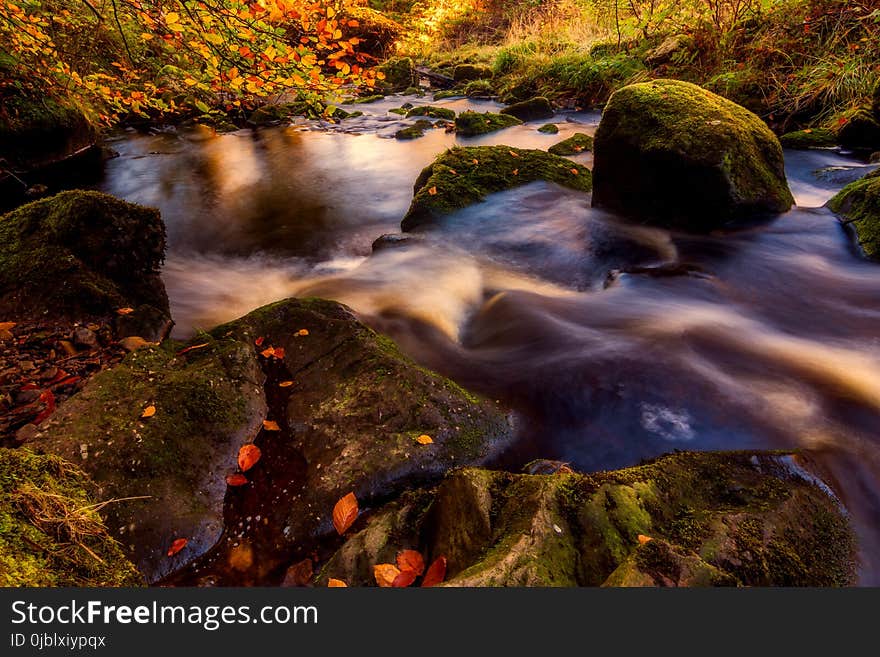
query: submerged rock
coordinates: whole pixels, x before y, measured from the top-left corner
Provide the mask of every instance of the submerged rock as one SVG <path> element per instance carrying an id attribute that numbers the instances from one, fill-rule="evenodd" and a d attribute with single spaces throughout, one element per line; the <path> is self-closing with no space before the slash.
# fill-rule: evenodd
<path id="1" fill-rule="evenodd" d="M 831 200 L 828 204 L 832 211 L 842 216 L 848 225 L 854 230 L 858 242 L 866 256 L 880 262 L 880 168 L 859 180 L 848 185 Z"/>
<path id="2" fill-rule="evenodd" d="M 554 155 L 564 156 L 575 155 L 586 151 L 590 151 L 593 147 L 593 137 L 583 133 L 575 133 L 574 135 L 550 147 L 547 151 Z"/>
<path id="3" fill-rule="evenodd" d="M 544 97 L 536 97 L 510 105 L 501 110 L 501 114 L 510 115 L 515 117 L 525 122 L 552 118 L 554 115 L 553 107 L 548 99 Z"/>
<path id="4" fill-rule="evenodd" d="M 595 137 L 594 206 L 607 208 L 640 221 L 697 231 L 706 231 L 787 211 L 794 202 L 786 182 L 782 150 L 777 138 L 760 118 L 742 107 L 690 83 L 668 80 L 658 80 L 627 86 L 615 93 L 606 107 Z"/>
<path id="5" fill-rule="evenodd" d="M 572 161 L 538 150 L 527 150 L 501 146 L 456 148 L 448 150 L 422 171 L 415 184 L 413 201 L 401 224 L 404 231 L 410 231 L 433 222 L 446 214 L 480 201 L 489 194 L 540 180 L 556 183 L 577 190 L 587 192 L 591 191 L 591 175 L 588 169 Z"/>
<path id="6" fill-rule="evenodd" d="M 842 586 L 852 584 L 855 576 L 855 539 L 839 504 L 814 483 L 801 477 L 787 456 L 739 453 L 678 453 L 635 468 L 590 475 L 562 474 L 532 476 L 473 469 L 460 470 L 450 475 L 434 492 L 414 492 L 378 511 L 362 531 L 352 537 L 323 568 L 318 583 L 331 576 L 353 585 L 373 585 L 372 565 L 392 562 L 398 550 L 413 549 L 422 553 L 428 562 L 442 555 L 447 558 L 447 586 L 694 586 L 717 585 L 768 586 Z"/>
<path id="7" fill-rule="evenodd" d="M 118 544 L 107 531 L 92 493 L 93 485 L 83 473 L 71 464 L 57 457 L 37 455 L 24 449 L 0 449 L 0 586 L 7 587 L 118 587 L 143 585 L 143 579 Z"/>
<path id="8" fill-rule="evenodd" d="M 70 191 L 28 204 L 0 217 L 0 312 L 6 317 L 19 317 L 31 314 L 61 318 L 82 319 L 91 315 L 107 315 L 122 307 L 134 308 L 146 315 L 158 313 L 167 320 L 169 313 L 168 299 L 159 272 L 165 249 L 165 228 L 157 210 L 128 203 L 98 192 Z"/>

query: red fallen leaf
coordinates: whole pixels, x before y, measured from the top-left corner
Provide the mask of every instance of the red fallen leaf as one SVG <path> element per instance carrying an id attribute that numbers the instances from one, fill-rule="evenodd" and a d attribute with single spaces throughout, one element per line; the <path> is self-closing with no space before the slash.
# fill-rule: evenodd
<path id="1" fill-rule="evenodd" d="M 425 567 L 424 559 L 420 553 L 414 550 L 404 550 L 399 552 L 396 558 L 397 564 L 401 571 L 410 570 L 414 572 L 417 577 L 424 573 Z"/>
<path id="2" fill-rule="evenodd" d="M 184 538 L 179 538 L 174 540 L 172 544 L 167 553 L 167 557 L 171 557 L 180 552 L 188 543 L 188 539 Z"/>
<path id="3" fill-rule="evenodd" d="M 228 486 L 235 487 L 239 487 L 247 484 L 249 481 L 246 476 L 240 473 L 234 473 L 236 474 L 231 474 L 226 477 L 226 482 Z"/>
<path id="4" fill-rule="evenodd" d="M 177 356 L 181 356 L 186 354 L 192 351 L 204 348 L 210 345 L 208 343 L 204 343 L 202 344 L 194 345 L 183 349 L 177 352 Z"/>
<path id="5" fill-rule="evenodd" d="M 56 375 L 51 379 L 47 383 L 47 385 L 53 385 L 59 381 L 69 376 L 67 372 L 61 369 L 59 369 Z"/>
<path id="6" fill-rule="evenodd" d="M 256 445 L 250 444 L 246 444 L 241 447 L 237 459 L 239 467 L 242 472 L 246 472 L 252 468 L 261 459 L 261 450 Z"/>
<path id="7" fill-rule="evenodd" d="M 416 573 L 414 571 L 407 569 L 401 569 L 398 575 L 393 580 L 390 587 L 397 588 L 405 588 L 411 586 L 415 581 L 417 577 Z"/>
<path id="8" fill-rule="evenodd" d="M 54 395 L 50 390 L 44 390 L 41 394 L 38 400 L 46 405 L 45 409 L 41 412 L 32 420 L 32 424 L 38 425 L 54 413 L 56 406 Z"/>
<path id="9" fill-rule="evenodd" d="M 280 348 L 275 348 L 274 351 L 273 357 L 277 359 L 283 359 L 285 356 L 285 350 L 286 349 L 278 347 Z"/>
<path id="10" fill-rule="evenodd" d="M 69 386 L 77 383 L 81 380 L 81 376 L 69 376 L 63 379 L 52 385 L 53 388 L 59 388 Z"/>
<path id="11" fill-rule="evenodd" d="M 447 560 L 445 556 L 440 556 L 434 561 L 428 569 L 423 579 L 421 586 L 424 587 L 431 587 L 441 583 L 445 580 L 447 564 Z"/>
<path id="12" fill-rule="evenodd" d="M 263 342 L 264 344 L 265 337 L 261 336 L 255 339 L 255 345 L 258 347 L 262 346 Z"/>
<path id="13" fill-rule="evenodd" d="M 358 503 L 353 491 L 339 500 L 335 505 L 332 514 L 333 523 L 336 530 L 339 535 L 343 535 L 351 526 L 357 518 L 359 512 Z"/>

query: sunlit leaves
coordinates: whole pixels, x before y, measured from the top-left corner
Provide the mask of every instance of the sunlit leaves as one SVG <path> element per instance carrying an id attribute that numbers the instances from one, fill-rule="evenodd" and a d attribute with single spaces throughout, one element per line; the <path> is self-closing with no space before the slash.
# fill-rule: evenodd
<path id="1" fill-rule="evenodd" d="M 336 530 L 339 535 L 343 535 L 351 526 L 357 518 L 359 511 L 358 502 L 353 492 L 346 495 L 337 502 L 332 512 L 333 523 Z"/>

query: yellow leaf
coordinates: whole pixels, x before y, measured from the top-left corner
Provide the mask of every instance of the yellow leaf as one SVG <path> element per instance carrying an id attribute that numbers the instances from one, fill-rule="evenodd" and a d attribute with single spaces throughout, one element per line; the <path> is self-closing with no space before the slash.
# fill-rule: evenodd
<path id="1" fill-rule="evenodd" d="M 415 439 L 418 444 L 424 445 L 428 445 L 433 444 L 433 440 L 429 435 L 423 434 Z"/>
<path id="2" fill-rule="evenodd" d="M 400 573 L 400 570 L 394 564 L 378 564 L 374 566 L 374 576 L 378 585 L 381 587 L 392 587 L 395 580 Z"/>
<path id="3" fill-rule="evenodd" d="M 223 38 L 219 35 L 215 33 L 206 33 L 204 37 L 206 41 L 210 43 L 215 45 L 219 45 L 223 43 Z"/>
<path id="4" fill-rule="evenodd" d="M 179 22 L 179 14 L 175 12 L 169 12 L 165 17 L 165 21 L 170 25 Z"/>
<path id="5" fill-rule="evenodd" d="M 150 405 L 145 408 L 141 416 L 142 419 L 152 418 L 156 413 L 157 409 L 154 405 Z"/>
<path id="6" fill-rule="evenodd" d="M 295 336 L 300 337 L 305 337 L 309 335 L 309 331 L 306 329 L 300 329 L 295 335 Z"/>
<path id="7" fill-rule="evenodd" d="M 338 588 L 347 587 L 347 584 L 343 581 L 338 579 L 330 578 L 329 577 L 327 586 L 331 588 L 337 587 Z"/>
<path id="8" fill-rule="evenodd" d="M 148 41 L 153 39 L 155 35 L 154 35 L 150 33 L 142 33 L 140 36 L 143 41 Z"/>
<path id="9" fill-rule="evenodd" d="M 187 77 L 184 81 L 184 83 L 188 86 L 193 86 L 197 84 L 198 84 L 197 80 Z"/>
<path id="10" fill-rule="evenodd" d="M 266 431 L 281 431 L 281 429 L 277 422 L 268 420 L 263 420 L 263 426 Z"/>

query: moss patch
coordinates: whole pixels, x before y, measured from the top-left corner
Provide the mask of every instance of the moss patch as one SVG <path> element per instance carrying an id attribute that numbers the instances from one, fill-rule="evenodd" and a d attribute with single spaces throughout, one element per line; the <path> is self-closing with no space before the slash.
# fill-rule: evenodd
<path id="1" fill-rule="evenodd" d="M 826 129 L 818 128 L 820 129 L 808 129 L 787 133 L 780 137 L 780 141 L 783 147 L 793 149 L 802 149 L 831 147 L 837 145 L 838 141 L 837 134 L 833 131 Z"/>
<path id="2" fill-rule="evenodd" d="M 403 231 L 409 231 L 437 220 L 444 215 L 482 200 L 486 195 L 539 180 L 551 182 L 588 193 L 591 188 L 591 177 L 588 169 L 569 160 L 538 150 L 527 150 L 500 146 L 480 147 L 453 148 L 447 151 L 421 173 L 415 184 L 415 195 L 409 210 L 402 223 Z"/>
<path id="3" fill-rule="evenodd" d="M 511 116 L 504 115 L 487 112 L 482 114 L 477 112 L 467 111 L 461 113 L 455 120 L 455 125 L 456 131 L 459 135 L 467 137 L 476 136 L 486 134 L 510 127 L 515 125 L 519 125 L 523 122 Z"/>
<path id="4" fill-rule="evenodd" d="M 9 587 L 25 586 L 32 587 L 60 586 L 117 587 L 143 585 L 143 579 L 124 554 L 122 549 L 108 534 L 91 491 L 93 486 L 82 472 L 68 462 L 53 456 L 40 456 L 23 449 L 0 449 L 0 586 Z"/>
<path id="5" fill-rule="evenodd" d="M 558 126 L 554 124 L 545 124 L 537 130 L 544 134 L 549 134 L 553 135 L 558 134 L 559 130 Z"/>
<path id="6" fill-rule="evenodd" d="M 859 243 L 864 252 L 869 258 L 880 262 L 880 170 L 876 170 L 862 179 L 848 185 L 831 200 L 828 205 L 835 212 L 841 215 L 855 231 Z"/>
<path id="7" fill-rule="evenodd" d="M 423 106 L 414 107 L 408 111 L 406 115 L 408 118 L 413 117 L 426 117 L 445 120 L 453 120 L 456 116 L 456 112 L 452 109 L 437 107 L 427 105 Z"/>
<path id="8" fill-rule="evenodd" d="M 581 133 L 575 133 L 574 135 L 550 147 L 547 151 L 552 154 L 560 156 L 566 156 L 575 155 L 583 152 L 592 150 L 593 144 L 593 138 L 587 134 Z"/>
<path id="9" fill-rule="evenodd" d="M 458 64 L 453 71 L 453 79 L 457 82 L 467 82 L 476 80 L 491 79 L 494 74 L 493 69 L 488 66 L 469 64 Z"/>
<path id="10" fill-rule="evenodd" d="M 544 97 L 535 97 L 524 101 L 515 103 L 506 107 L 501 110 L 501 114 L 513 116 L 525 122 L 530 121 L 553 118 L 554 114 L 553 107 L 548 99 Z"/>

